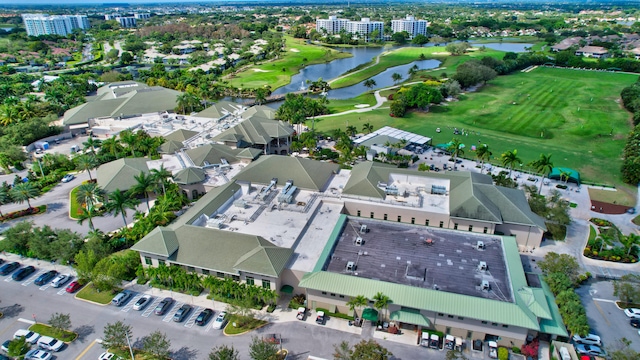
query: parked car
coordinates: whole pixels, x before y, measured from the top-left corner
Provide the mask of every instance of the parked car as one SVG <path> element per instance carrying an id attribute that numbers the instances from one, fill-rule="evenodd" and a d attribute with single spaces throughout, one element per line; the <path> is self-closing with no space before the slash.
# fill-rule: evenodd
<path id="1" fill-rule="evenodd" d="M 69 283 L 65 289 L 66 292 L 69 293 L 73 293 L 79 290 L 82 286 L 78 281 L 71 281 L 73 282 Z"/>
<path id="2" fill-rule="evenodd" d="M 182 322 L 190 312 L 193 308 L 191 306 L 187 304 L 183 304 L 174 315 L 173 317 L 173 321 L 176 322 Z"/>
<path id="3" fill-rule="evenodd" d="M 20 263 L 16 262 L 10 262 L 12 263 L 3 264 L 0 268 L 0 275 L 5 276 L 9 274 L 14 271 L 20 267 Z"/>
<path id="4" fill-rule="evenodd" d="M 2 343 L 2 346 L 1 344 L 0 349 L 6 352 L 8 352 L 8 347 L 9 345 L 12 340 L 10 339 Z"/>
<path id="5" fill-rule="evenodd" d="M 606 356 L 606 352 L 598 346 L 592 345 L 580 344 L 575 345 L 575 350 L 580 354 L 584 354 L 596 356 Z"/>
<path id="6" fill-rule="evenodd" d="M 18 270 L 12 274 L 12 279 L 16 281 L 21 281 L 34 272 L 35 272 L 35 267 L 31 266 L 27 266 Z"/>
<path id="7" fill-rule="evenodd" d="M 136 301 L 132 308 L 137 311 L 138 311 L 143 309 L 151 303 L 152 297 L 149 295 L 144 295 Z"/>
<path id="8" fill-rule="evenodd" d="M 111 304 L 115 306 L 121 306 L 125 303 L 132 297 L 132 293 L 130 291 L 124 290 L 118 294 L 112 299 Z"/>
<path id="9" fill-rule="evenodd" d="M 596 345 L 601 346 L 601 338 L 598 336 L 590 333 L 584 337 L 580 337 L 582 336 L 576 334 L 572 337 L 573 341 L 579 344 L 581 344 Z"/>
<path id="10" fill-rule="evenodd" d="M 199 326 L 204 326 L 214 314 L 214 310 L 207 308 L 200 312 L 195 321 L 195 324 Z"/>
<path id="11" fill-rule="evenodd" d="M 324 325 L 325 321 L 325 315 L 324 311 L 318 311 L 317 314 L 316 319 L 316 323 L 322 325 Z"/>
<path id="12" fill-rule="evenodd" d="M 226 313 L 227 312 L 223 311 L 221 312 L 220 312 L 214 321 L 212 328 L 217 329 L 221 329 L 226 325 L 227 321 L 226 317 Z"/>
<path id="13" fill-rule="evenodd" d="M 640 326 L 640 319 L 636 318 L 631 318 L 630 321 L 630 325 L 635 328 L 639 328 Z"/>
<path id="14" fill-rule="evenodd" d="M 0 354 L 0 360 L 13 360 L 7 356 Z"/>
<path id="15" fill-rule="evenodd" d="M 54 278 L 51 282 L 51 286 L 55 288 L 58 288 L 62 286 L 68 282 L 73 277 L 69 274 L 60 274 Z"/>
<path id="16" fill-rule="evenodd" d="M 37 345 L 42 349 L 56 352 L 61 350 L 65 343 L 61 341 L 52 337 L 46 336 L 41 336 L 37 342 Z"/>
<path id="17" fill-rule="evenodd" d="M 27 352 L 24 358 L 26 360 L 48 360 L 52 358 L 52 354 L 43 350 L 34 349 Z"/>
<path id="18" fill-rule="evenodd" d="M 640 318 L 640 309 L 634 308 L 628 308 L 624 310 L 624 312 L 627 317 L 634 318 Z"/>
<path id="19" fill-rule="evenodd" d="M 296 317 L 299 321 L 300 320 L 304 321 L 306 316 L 306 308 L 304 307 L 299 307 L 298 310 Z"/>
<path id="20" fill-rule="evenodd" d="M 17 338 L 24 337 L 27 343 L 35 344 L 40 336 L 39 334 L 34 332 L 27 329 L 18 329 L 14 334 L 14 339 L 19 339 Z"/>
<path id="21" fill-rule="evenodd" d="M 165 298 L 158 304 L 154 310 L 154 314 L 157 315 L 164 315 L 167 311 L 173 302 L 174 301 L 172 298 L 168 297 L 166 298 Z"/>
<path id="22" fill-rule="evenodd" d="M 34 281 L 35 285 L 41 286 L 46 284 L 50 281 L 55 277 L 57 276 L 58 272 L 54 270 L 50 270 L 42 274 Z"/>
<path id="23" fill-rule="evenodd" d="M 108 352 L 103 353 L 99 356 L 98 360 L 112 360 L 121 359 L 118 357 L 116 357 L 116 355 L 107 351 Z"/>
<path id="24" fill-rule="evenodd" d="M 64 176 L 61 181 L 64 183 L 66 183 L 71 181 L 76 177 L 72 174 L 68 174 Z"/>

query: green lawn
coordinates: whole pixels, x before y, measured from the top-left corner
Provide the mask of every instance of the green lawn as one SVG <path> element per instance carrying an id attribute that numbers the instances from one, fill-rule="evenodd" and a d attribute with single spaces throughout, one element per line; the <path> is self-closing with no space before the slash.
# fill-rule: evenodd
<path id="1" fill-rule="evenodd" d="M 118 291 L 114 292 L 106 291 L 98 292 L 90 283 L 83 288 L 77 293 L 76 297 L 79 298 L 105 305 L 110 303 L 113 298 Z"/>
<path id="2" fill-rule="evenodd" d="M 70 331 L 65 331 L 59 332 L 48 325 L 39 323 L 30 326 L 29 330 L 39 333 L 42 336 L 49 336 L 60 340 L 67 343 L 75 340 L 78 336 L 78 334 Z"/>
<path id="3" fill-rule="evenodd" d="M 371 93 L 368 92 L 358 96 L 358 97 L 343 100 L 331 99 L 330 98 L 328 106 L 331 113 L 336 113 L 345 111 L 350 110 L 358 109 L 354 105 L 365 104 L 372 106 L 376 104 L 375 96 Z"/>
<path id="4" fill-rule="evenodd" d="M 78 187 L 74 187 L 70 193 L 70 199 L 69 197 L 70 205 L 69 216 L 73 219 L 78 220 L 80 219 L 81 209 L 81 205 L 77 200 L 77 195 Z"/>
<path id="5" fill-rule="evenodd" d="M 573 168 L 579 171 L 583 179 L 600 183 L 622 185 L 620 174 L 620 154 L 631 126 L 629 114 L 617 103 L 621 89 L 636 81 L 638 75 L 546 68 L 539 68 L 528 73 L 517 72 L 511 75 L 498 77 L 477 92 L 461 96 L 461 101 L 431 107 L 430 113 L 418 112 L 409 112 L 405 118 L 390 118 L 388 109 L 315 120 L 315 126 L 320 132 L 338 128 L 345 129 L 346 123 L 361 128 L 363 123 L 370 122 L 376 128 L 388 125 L 434 138 L 433 144 L 446 143 L 454 137 L 452 130 L 455 126 L 470 133 L 462 139 L 467 145 L 465 157 L 474 157 L 469 149 L 472 144 L 487 143 L 493 152 L 493 162 L 498 162 L 501 152 L 517 149 L 519 156 L 525 164 L 539 157 L 540 153 L 551 153 L 555 166 Z M 442 133 L 436 133 L 435 128 L 442 128 Z"/>
<path id="6" fill-rule="evenodd" d="M 249 331 L 254 330 L 263 326 L 269 322 L 263 320 L 252 318 L 241 321 L 238 315 L 229 315 L 228 323 L 223 331 L 227 335 L 235 335 L 245 333 Z M 243 326 L 234 326 L 234 322 L 237 325 L 244 322 Z"/>
<path id="7" fill-rule="evenodd" d="M 635 203 L 635 198 L 629 198 L 626 193 L 621 191 L 615 190 L 604 190 L 589 188 L 588 190 L 591 201 L 592 200 L 608 203 L 621 205 L 628 206 L 633 206 Z"/>
<path id="8" fill-rule="evenodd" d="M 322 63 L 340 58 L 351 57 L 351 53 L 341 52 L 326 47 L 315 45 L 308 45 L 305 40 L 299 39 L 295 39 L 289 36 L 285 36 L 286 43 L 285 52 L 282 53 L 280 59 L 273 61 L 269 61 L 259 65 L 252 66 L 247 70 L 233 76 L 229 81 L 232 86 L 243 88 L 256 88 L 268 85 L 274 90 L 289 83 L 292 76 L 298 73 L 303 66 Z"/>

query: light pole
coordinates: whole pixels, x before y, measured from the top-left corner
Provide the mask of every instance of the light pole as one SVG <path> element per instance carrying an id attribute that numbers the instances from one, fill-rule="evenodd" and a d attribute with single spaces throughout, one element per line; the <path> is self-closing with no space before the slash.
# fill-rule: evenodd
<path id="1" fill-rule="evenodd" d="M 130 351 L 131 359 L 131 360 L 135 360 L 134 355 L 130 342 L 129 336 L 129 332 L 127 331 L 126 330 L 125 334 L 127 341 L 128 346 Z"/>

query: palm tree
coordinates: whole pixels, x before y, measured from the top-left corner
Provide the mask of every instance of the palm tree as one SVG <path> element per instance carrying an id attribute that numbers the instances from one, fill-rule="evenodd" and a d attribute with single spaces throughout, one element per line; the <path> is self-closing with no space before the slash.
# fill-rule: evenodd
<path id="1" fill-rule="evenodd" d="M 477 159 L 481 161 L 481 173 L 483 172 L 484 166 L 485 161 L 489 160 L 492 155 L 492 153 L 489 149 L 488 145 L 484 144 L 483 145 L 477 148 L 476 151 L 476 155 Z"/>
<path id="2" fill-rule="evenodd" d="M 88 209 L 91 213 L 94 209 L 96 204 L 101 203 L 104 199 L 105 192 L 97 183 L 91 182 L 86 182 L 79 186 L 78 186 L 76 194 L 76 201 L 81 204 Z"/>
<path id="3" fill-rule="evenodd" d="M 89 176 L 91 181 L 93 180 L 90 171 L 91 170 L 97 167 L 99 163 L 96 157 L 96 156 L 89 154 L 84 154 L 86 155 L 82 155 L 76 159 L 76 165 L 78 169 L 78 170 L 87 172 Z"/>
<path id="4" fill-rule="evenodd" d="M 108 212 L 112 213 L 114 217 L 121 214 L 125 227 L 127 226 L 127 222 L 126 218 L 127 214 L 127 209 L 135 210 L 136 206 L 140 203 L 137 199 L 129 197 L 118 189 L 110 193 L 106 202 L 105 207 Z"/>
<path id="5" fill-rule="evenodd" d="M 358 295 L 358 296 L 350 298 L 350 300 L 345 304 L 349 306 L 351 311 L 354 311 L 354 309 L 359 309 L 366 306 L 368 304 L 368 300 L 365 296 L 361 295 Z"/>
<path id="6" fill-rule="evenodd" d="M 122 149 L 122 147 L 119 142 L 115 135 L 101 142 L 101 154 L 108 153 L 115 157 L 117 159 L 119 154 Z"/>
<path id="7" fill-rule="evenodd" d="M 166 194 L 166 189 L 165 185 L 168 178 L 173 178 L 172 172 L 168 170 L 162 165 L 159 167 L 161 168 L 149 170 L 152 177 L 157 184 L 161 187 L 163 195 Z"/>
<path id="8" fill-rule="evenodd" d="M 365 123 L 362 128 L 363 132 L 368 133 L 366 134 L 373 132 L 373 125 L 372 125 L 369 123 Z"/>
<path id="9" fill-rule="evenodd" d="M 571 176 L 571 172 L 563 169 L 563 170 L 560 171 L 560 179 L 563 180 L 564 180 L 565 184 L 567 183 Z"/>
<path id="10" fill-rule="evenodd" d="M 377 309 L 382 310 L 384 309 L 386 314 L 386 310 L 391 300 L 388 296 L 385 295 L 381 292 L 379 292 L 375 294 L 373 298 L 374 302 L 374 307 Z M 383 315 L 383 319 L 387 319 L 385 315 Z"/>
<path id="11" fill-rule="evenodd" d="M 607 245 L 612 245 L 615 239 L 610 234 L 606 233 L 601 233 L 598 237 L 598 238 L 600 241 L 600 248 L 599 252 L 603 252 L 602 251 L 606 244 Z"/>
<path id="12" fill-rule="evenodd" d="M 345 132 L 351 137 L 355 136 L 357 133 L 357 128 L 355 126 L 351 125 L 350 125 L 346 127 L 346 131 Z"/>
<path id="13" fill-rule="evenodd" d="M 121 142 L 122 142 L 126 144 L 128 149 L 131 151 L 132 157 L 135 157 L 135 145 L 137 141 L 137 136 L 132 131 L 127 129 L 128 130 L 121 131 L 119 135 Z"/>
<path id="14" fill-rule="evenodd" d="M 419 69 L 420 68 L 416 65 L 418 64 L 414 64 L 408 71 L 408 75 L 411 76 L 413 76 Z"/>
<path id="15" fill-rule="evenodd" d="M 623 244 L 628 250 L 627 255 L 630 255 L 631 252 L 634 247 L 639 246 L 640 246 L 640 236 L 633 233 L 631 233 L 627 236 L 623 236 L 621 240 Z"/>
<path id="16" fill-rule="evenodd" d="M 511 177 L 512 170 L 514 165 L 517 164 L 522 163 L 521 159 L 517 156 L 517 149 L 512 150 L 514 151 L 506 151 L 505 153 L 501 154 L 501 160 L 503 165 L 509 168 L 509 177 Z"/>
<path id="17" fill-rule="evenodd" d="M 537 171 L 543 174 L 543 180 L 540 185 L 538 194 L 540 195 L 544 180 L 553 169 L 553 164 L 551 160 L 552 153 L 548 155 L 540 154 L 540 158 L 531 162 L 530 165 Z"/>
<path id="18" fill-rule="evenodd" d="M 98 213 L 93 208 L 89 210 L 88 208 L 82 207 L 81 212 L 78 216 L 78 218 L 77 223 L 81 225 L 83 224 L 85 220 L 88 220 L 88 224 L 91 232 L 92 232 L 96 230 L 93 223 L 92 219 Z"/>
<path id="19" fill-rule="evenodd" d="M 92 152 L 91 153 L 95 155 L 95 148 L 100 147 L 101 145 L 101 141 L 92 137 L 88 137 L 87 141 L 83 142 L 83 151 L 88 149 Z"/>
<path id="20" fill-rule="evenodd" d="M 368 79 L 364 81 L 363 85 L 370 90 L 376 86 L 377 84 L 375 80 L 373 79 Z"/>
<path id="21" fill-rule="evenodd" d="M 31 182 L 24 182 L 13 186 L 10 191 L 10 195 L 14 202 L 21 204 L 26 201 L 28 204 L 28 209 L 31 211 L 32 207 L 30 203 L 30 199 L 34 199 L 38 196 L 40 192 L 38 188 L 34 186 Z"/>
<path id="22" fill-rule="evenodd" d="M 464 154 L 464 149 L 463 151 L 464 145 L 459 138 L 453 138 L 448 147 L 447 146 L 447 151 L 451 153 L 454 159 L 454 168 L 456 167 L 458 155 L 459 156 Z"/>
<path id="23" fill-rule="evenodd" d="M 396 84 L 400 81 L 402 80 L 402 75 L 398 73 L 393 73 L 392 75 L 392 79 L 394 82 L 394 84 Z"/>
<path id="24" fill-rule="evenodd" d="M 3 104 L 0 108 L 0 124 L 4 126 L 7 126 L 13 123 L 18 120 L 19 115 L 17 107 L 9 104 Z"/>
<path id="25" fill-rule="evenodd" d="M 8 191 L 8 188 L 3 186 L 0 186 L 0 205 L 3 205 L 8 203 L 11 202 L 11 197 Z M 0 217 L 4 216 L 3 215 L 1 211 L 0 212 Z"/>
<path id="26" fill-rule="evenodd" d="M 143 172 L 139 172 L 141 173 L 133 178 L 138 182 L 129 190 L 132 194 L 137 195 L 143 195 L 145 198 L 148 210 L 150 210 L 149 199 L 149 193 L 154 191 L 157 183 L 152 176 Z"/>

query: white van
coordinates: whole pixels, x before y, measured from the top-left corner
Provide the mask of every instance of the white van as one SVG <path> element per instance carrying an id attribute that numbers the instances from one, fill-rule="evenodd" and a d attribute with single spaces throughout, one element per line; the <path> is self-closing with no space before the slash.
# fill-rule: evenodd
<path id="1" fill-rule="evenodd" d="M 132 295 L 130 292 L 125 290 L 120 293 L 114 297 L 111 301 L 112 305 L 118 306 L 122 306 Z"/>

